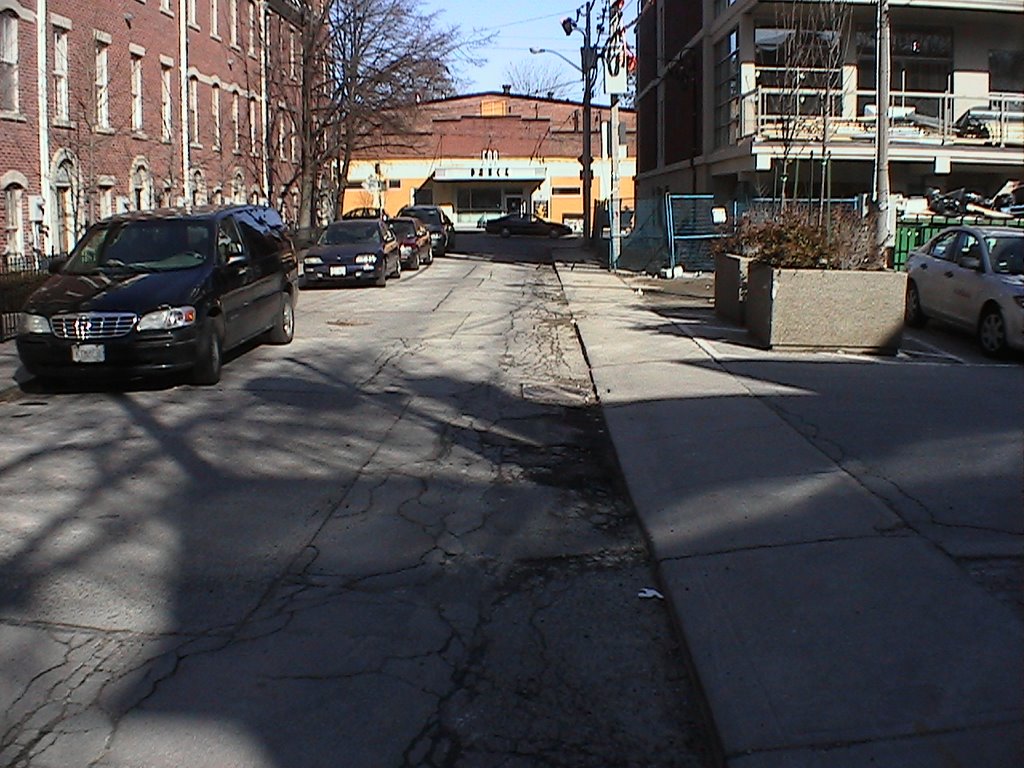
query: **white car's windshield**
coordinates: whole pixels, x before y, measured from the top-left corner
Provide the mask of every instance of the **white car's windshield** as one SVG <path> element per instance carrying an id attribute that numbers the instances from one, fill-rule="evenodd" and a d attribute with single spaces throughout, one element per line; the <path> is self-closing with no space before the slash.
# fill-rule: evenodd
<path id="1" fill-rule="evenodd" d="M 1004 235 L 985 237 L 989 252 L 993 271 L 999 274 L 1020 275 L 1024 274 L 1024 234 L 1004 236 Z"/>

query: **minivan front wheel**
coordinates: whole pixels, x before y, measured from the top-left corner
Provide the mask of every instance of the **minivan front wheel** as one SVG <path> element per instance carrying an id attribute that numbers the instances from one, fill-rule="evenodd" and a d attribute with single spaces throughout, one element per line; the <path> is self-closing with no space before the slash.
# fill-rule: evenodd
<path id="1" fill-rule="evenodd" d="M 198 356 L 192 372 L 193 383 L 203 386 L 216 385 L 220 380 L 222 365 L 222 344 L 220 336 L 214 323 L 210 322 L 198 345 Z"/>
<path id="2" fill-rule="evenodd" d="M 288 344 L 293 340 L 294 332 L 294 303 L 291 295 L 287 292 L 281 292 L 281 305 L 274 325 L 270 330 L 268 337 L 270 343 L 281 345 Z"/>

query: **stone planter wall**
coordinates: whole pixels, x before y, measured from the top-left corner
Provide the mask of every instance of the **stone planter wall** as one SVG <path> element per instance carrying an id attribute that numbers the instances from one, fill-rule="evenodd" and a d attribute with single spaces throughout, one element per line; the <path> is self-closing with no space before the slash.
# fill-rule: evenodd
<path id="1" fill-rule="evenodd" d="M 745 314 L 746 286 L 748 275 L 749 258 L 731 254 L 715 254 L 714 306 L 716 315 L 740 325 L 744 323 Z"/>
<path id="2" fill-rule="evenodd" d="M 812 349 L 841 349 L 882 354 L 896 354 L 901 340 L 904 318 L 906 274 L 902 272 L 777 269 L 754 261 L 749 267 L 745 312 L 748 331 L 759 344 L 773 348 Z"/>

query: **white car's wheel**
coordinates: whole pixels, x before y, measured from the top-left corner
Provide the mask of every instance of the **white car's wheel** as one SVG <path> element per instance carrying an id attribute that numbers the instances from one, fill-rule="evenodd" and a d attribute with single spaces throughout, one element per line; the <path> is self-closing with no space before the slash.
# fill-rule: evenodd
<path id="1" fill-rule="evenodd" d="M 1006 350 L 1007 340 L 1006 324 L 1002 314 L 998 307 L 990 306 L 983 310 L 978 326 L 977 333 L 978 340 L 982 350 L 987 355 L 993 357 L 1001 356 Z"/>

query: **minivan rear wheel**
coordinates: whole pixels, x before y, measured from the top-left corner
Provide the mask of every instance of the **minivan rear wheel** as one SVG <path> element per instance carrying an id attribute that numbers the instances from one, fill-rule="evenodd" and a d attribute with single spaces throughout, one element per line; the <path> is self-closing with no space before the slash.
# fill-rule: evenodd
<path id="1" fill-rule="evenodd" d="M 220 336 L 215 324 L 210 322 L 199 344 L 198 355 L 192 374 L 193 383 L 202 386 L 216 385 L 220 379 L 222 367 L 222 344 Z"/>
<path id="2" fill-rule="evenodd" d="M 291 294 L 282 291 L 281 298 L 281 305 L 274 325 L 268 333 L 268 340 L 273 344 L 283 345 L 292 342 L 294 334 L 294 304 Z"/>

